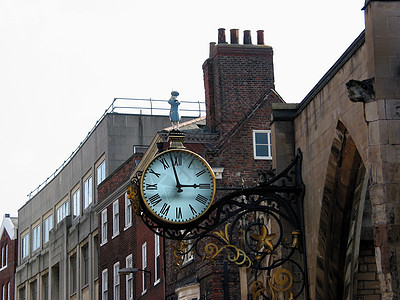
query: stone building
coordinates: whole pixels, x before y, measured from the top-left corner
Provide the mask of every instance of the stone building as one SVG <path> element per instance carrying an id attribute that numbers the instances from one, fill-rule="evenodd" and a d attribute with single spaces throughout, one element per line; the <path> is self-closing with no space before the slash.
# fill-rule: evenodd
<path id="1" fill-rule="evenodd" d="M 0 228 L 0 255 L 1 259 L 0 266 L 0 291 L 1 295 L 0 299 L 9 300 L 14 299 L 14 290 L 15 274 L 17 259 L 17 235 L 18 221 L 16 217 L 12 217 L 8 214 L 6 214 L 3 219 Z"/>
<path id="2" fill-rule="evenodd" d="M 19 226 L 18 237 L 18 263 L 15 276 L 15 282 L 18 299 L 97 299 L 99 294 L 98 249 L 99 242 L 98 225 L 98 218 L 94 208 L 98 200 L 97 187 L 106 177 L 112 173 L 135 152 L 142 152 L 150 143 L 156 131 L 167 126 L 170 122 L 168 116 L 147 115 L 127 113 L 120 113 L 114 110 L 108 110 L 96 124 L 85 139 L 71 156 L 41 188 L 18 211 Z"/>
<path id="3" fill-rule="evenodd" d="M 297 149 L 303 152 L 302 172 L 306 190 L 304 203 L 310 299 L 400 299 L 399 263 L 400 189 L 400 47 L 400 1 L 370 0 L 365 3 L 365 30 L 355 40 L 300 104 L 273 104 L 272 138 L 274 166 L 280 171 L 293 158 Z"/>

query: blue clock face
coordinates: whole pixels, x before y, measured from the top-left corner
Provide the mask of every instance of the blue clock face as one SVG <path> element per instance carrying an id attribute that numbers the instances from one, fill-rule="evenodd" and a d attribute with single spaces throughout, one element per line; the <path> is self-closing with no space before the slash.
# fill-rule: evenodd
<path id="1" fill-rule="evenodd" d="M 157 218 L 165 222 L 179 224 L 187 223 L 196 219 L 205 213 L 213 201 L 215 193 L 215 177 L 213 171 L 204 159 L 200 156 L 190 151 L 178 149 L 180 150 L 168 150 L 156 156 L 144 171 L 141 180 L 141 193 L 145 204 L 152 214 Z"/>

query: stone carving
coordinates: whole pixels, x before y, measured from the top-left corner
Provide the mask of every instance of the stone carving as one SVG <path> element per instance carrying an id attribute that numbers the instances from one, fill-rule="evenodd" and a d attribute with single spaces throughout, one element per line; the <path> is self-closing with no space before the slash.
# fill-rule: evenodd
<path id="1" fill-rule="evenodd" d="M 348 91 L 348 95 L 349 99 L 353 102 L 360 102 L 364 103 L 369 102 L 375 99 L 374 83 L 374 79 L 373 78 L 360 81 L 355 80 L 351 80 L 346 83 L 346 86 Z"/>

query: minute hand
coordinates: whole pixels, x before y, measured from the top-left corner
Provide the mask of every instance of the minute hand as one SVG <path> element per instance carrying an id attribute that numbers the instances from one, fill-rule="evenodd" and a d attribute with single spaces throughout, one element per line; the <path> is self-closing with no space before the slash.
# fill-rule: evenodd
<path id="1" fill-rule="evenodd" d="M 179 193 L 184 191 L 181 188 L 182 186 L 179 181 L 177 173 L 171 153 L 168 154 L 170 154 L 170 158 L 172 165 L 177 185 L 176 186 L 178 190 L 176 191 Z"/>

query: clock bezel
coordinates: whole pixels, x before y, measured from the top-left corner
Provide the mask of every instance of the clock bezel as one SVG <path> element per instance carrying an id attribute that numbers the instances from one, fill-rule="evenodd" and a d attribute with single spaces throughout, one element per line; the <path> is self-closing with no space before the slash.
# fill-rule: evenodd
<path id="1" fill-rule="evenodd" d="M 205 215 L 214 202 L 216 190 L 216 182 L 215 175 L 212 169 L 208 163 L 203 157 L 196 153 L 190 150 L 186 149 L 169 149 L 158 154 L 147 164 L 142 174 L 140 181 L 140 192 L 141 198 L 143 202 L 145 210 L 150 213 L 150 217 L 153 217 L 154 221 L 162 222 L 162 223 L 175 226 L 192 224 L 193 222 L 197 221 Z M 161 156 L 165 155 L 172 152 L 184 152 L 194 156 L 200 160 L 208 169 L 212 177 L 213 188 L 212 193 L 211 199 L 208 205 L 201 214 L 187 221 L 179 222 L 171 221 L 164 218 L 155 213 L 149 206 L 145 197 L 144 196 L 143 184 L 146 173 L 151 164 Z"/>

